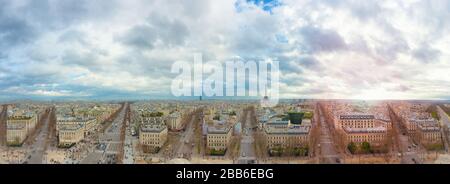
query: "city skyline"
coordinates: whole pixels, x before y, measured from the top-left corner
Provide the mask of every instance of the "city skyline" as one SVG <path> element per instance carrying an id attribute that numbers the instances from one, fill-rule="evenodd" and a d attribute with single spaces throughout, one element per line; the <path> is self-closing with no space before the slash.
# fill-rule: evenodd
<path id="1" fill-rule="evenodd" d="M 0 105 L 0 164 L 168 164 L 172 163 L 197 164 L 339 164 L 428 164 L 449 163 L 448 127 L 450 126 L 450 102 L 422 101 L 398 101 L 308 100 L 282 101 L 276 106 L 257 101 L 196 101 L 164 101 L 100 102 L 88 101 L 53 103 L 18 102 Z"/>
<path id="2" fill-rule="evenodd" d="M 195 99 L 199 97 L 174 98 L 170 92 L 170 86 L 176 74 L 170 73 L 171 65 L 177 61 L 192 62 L 194 53 L 202 53 L 205 61 L 214 60 L 221 62 L 232 60 L 250 60 L 273 59 L 280 62 L 280 99 L 359 99 L 363 100 L 402 99 L 425 100 L 450 100 L 450 50 L 450 23 L 446 20 L 450 15 L 450 1 L 384 1 L 370 2 L 348 1 L 241 0 L 223 1 L 208 1 L 198 0 L 190 2 L 152 1 L 6 1 L 0 0 L 0 102 L 19 100 L 108 100 L 173 99 Z M 229 99 L 229 97 L 212 97 L 209 99 Z"/>

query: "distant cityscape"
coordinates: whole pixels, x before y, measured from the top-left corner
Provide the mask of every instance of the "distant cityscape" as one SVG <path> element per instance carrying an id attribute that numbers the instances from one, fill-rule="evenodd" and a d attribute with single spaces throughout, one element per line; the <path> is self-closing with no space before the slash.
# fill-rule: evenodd
<path id="1" fill-rule="evenodd" d="M 21 164 L 133 164 L 182 163 L 205 164 L 209 163 L 240 164 L 263 164 L 281 163 L 304 164 L 355 164 L 387 163 L 391 164 L 450 163 L 449 147 L 450 103 L 443 101 L 403 101 L 327 100 L 283 100 L 275 107 L 267 106 L 268 96 L 260 100 L 178 100 L 157 100 L 125 102 L 34 102 L 33 101 L 1 104 L 0 137 L 0 163 Z"/>

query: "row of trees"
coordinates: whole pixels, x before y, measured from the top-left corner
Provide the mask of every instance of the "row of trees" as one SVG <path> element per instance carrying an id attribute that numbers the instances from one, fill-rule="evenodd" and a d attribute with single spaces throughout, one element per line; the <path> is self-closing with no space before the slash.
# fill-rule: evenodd
<path id="1" fill-rule="evenodd" d="M 142 117 L 161 117 L 165 114 L 162 112 L 144 112 L 143 114 L 142 112 Z"/>
<path id="2" fill-rule="evenodd" d="M 156 147 L 145 145 L 141 145 L 141 148 L 144 153 L 157 153 L 159 152 L 161 148 L 160 147 Z"/>
<path id="3" fill-rule="evenodd" d="M 442 105 L 439 105 L 444 112 L 448 115 L 450 116 L 450 107 L 446 106 L 441 104 Z"/>
<path id="4" fill-rule="evenodd" d="M 347 149 L 351 152 L 349 153 L 356 154 L 364 154 L 373 153 L 374 151 L 371 146 L 369 142 L 362 142 L 361 144 L 357 144 L 353 142 L 350 142 L 347 147 Z"/>
<path id="5" fill-rule="evenodd" d="M 303 157 L 304 156 L 308 156 L 309 150 L 309 146 L 302 146 L 298 147 L 276 147 L 271 149 L 270 148 L 268 152 L 270 156 L 299 156 Z"/>
<path id="6" fill-rule="evenodd" d="M 226 149 L 217 149 L 219 150 L 213 149 L 209 149 L 209 154 L 215 156 L 221 156 L 225 155 L 226 151 Z"/>
<path id="7" fill-rule="evenodd" d="M 2 111 L 0 111 L 0 146 L 5 145 L 6 143 L 6 126 L 7 110 L 8 106 L 7 105 L 3 105 Z"/>
<path id="8" fill-rule="evenodd" d="M 335 129 L 334 124 L 334 117 L 330 110 L 329 110 L 324 103 L 328 103 L 326 102 L 319 102 L 318 104 L 320 109 L 319 109 L 323 114 L 325 119 L 325 123 L 326 123 L 330 131 L 333 141 L 335 145 L 336 151 L 340 152 L 344 152 L 345 146 L 345 136 L 340 132 Z"/>
<path id="9" fill-rule="evenodd" d="M 434 105 L 430 105 L 426 110 L 426 112 L 430 113 L 433 118 L 439 120 L 440 118 L 438 115 L 437 109 L 436 105 L 432 104 Z"/>
<path id="10" fill-rule="evenodd" d="M 124 119 L 122 120 L 122 124 L 120 132 L 120 141 L 119 152 L 117 155 L 117 162 L 121 164 L 123 163 L 124 155 L 124 147 L 126 135 L 126 130 L 127 122 L 130 123 L 131 119 L 131 111 L 130 104 L 128 103 L 126 103 Z"/>

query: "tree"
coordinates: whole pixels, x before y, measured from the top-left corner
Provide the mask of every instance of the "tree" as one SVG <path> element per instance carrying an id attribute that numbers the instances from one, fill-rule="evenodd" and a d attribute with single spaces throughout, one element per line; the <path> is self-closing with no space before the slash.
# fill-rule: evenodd
<path id="1" fill-rule="evenodd" d="M 309 147 L 306 145 L 307 146 L 302 146 L 295 149 L 295 156 L 302 156 L 300 157 L 308 156 Z"/>
<path id="2" fill-rule="evenodd" d="M 371 146 L 369 142 L 363 142 L 361 146 L 362 151 L 365 153 L 371 153 L 372 151 Z"/>
<path id="3" fill-rule="evenodd" d="M 225 155 L 226 149 L 217 149 L 217 150 L 212 148 L 208 151 L 210 151 L 210 155 L 216 155 L 221 156 Z"/>
<path id="4" fill-rule="evenodd" d="M 297 124 L 301 124 L 302 120 L 304 116 L 304 112 L 288 112 L 287 115 L 288 115 L 287 118 L 292 122 L 290 123 Z"/>
<path id="5" fill-rule="evenodd" d="M 281 146 L 277 146 L 269 150 L 269 155 L 272 156 L 278 156 L 278 157 L 282 155 L 283 153 L 283 148 Z"/>
<path id="6" fill-rule="evenodd" d="M 305 111 L 303 118 L 306 119 L 312 119 L 314 114 L 313 112 L 307 111 L 306 113 Z"/>
<path id="7" fill-rule="evenodd" d="M 218 114 L 214 116 L 213 119 L 214 120 L 218 120 L 219 122 L 220 118 L 220 115 Z"/>
<path id="8" fill-rule="evenodd" d="M 356 144 L 354 142 L 350 142 L 347 147 L 349 151 L 353 154 L 356 152 L 357 148 Z"/>

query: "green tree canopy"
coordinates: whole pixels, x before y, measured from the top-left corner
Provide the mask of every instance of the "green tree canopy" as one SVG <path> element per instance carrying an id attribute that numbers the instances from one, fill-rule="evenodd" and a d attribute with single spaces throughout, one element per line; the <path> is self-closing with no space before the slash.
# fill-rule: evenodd
<path id="1" fill-rule="evenodd" d="M 357 148 L 356 144 L 354 142 L 350 142 L 347 147 L 349 151 L 353 154 L 356 152 Z"/>
<path id="2" fill-rule="evenodd" d="M 364 153 L 371 153 L 372 151 L 371 146 L 369 142 L 364 142 L 361 144 L 361 148 Z"/>

